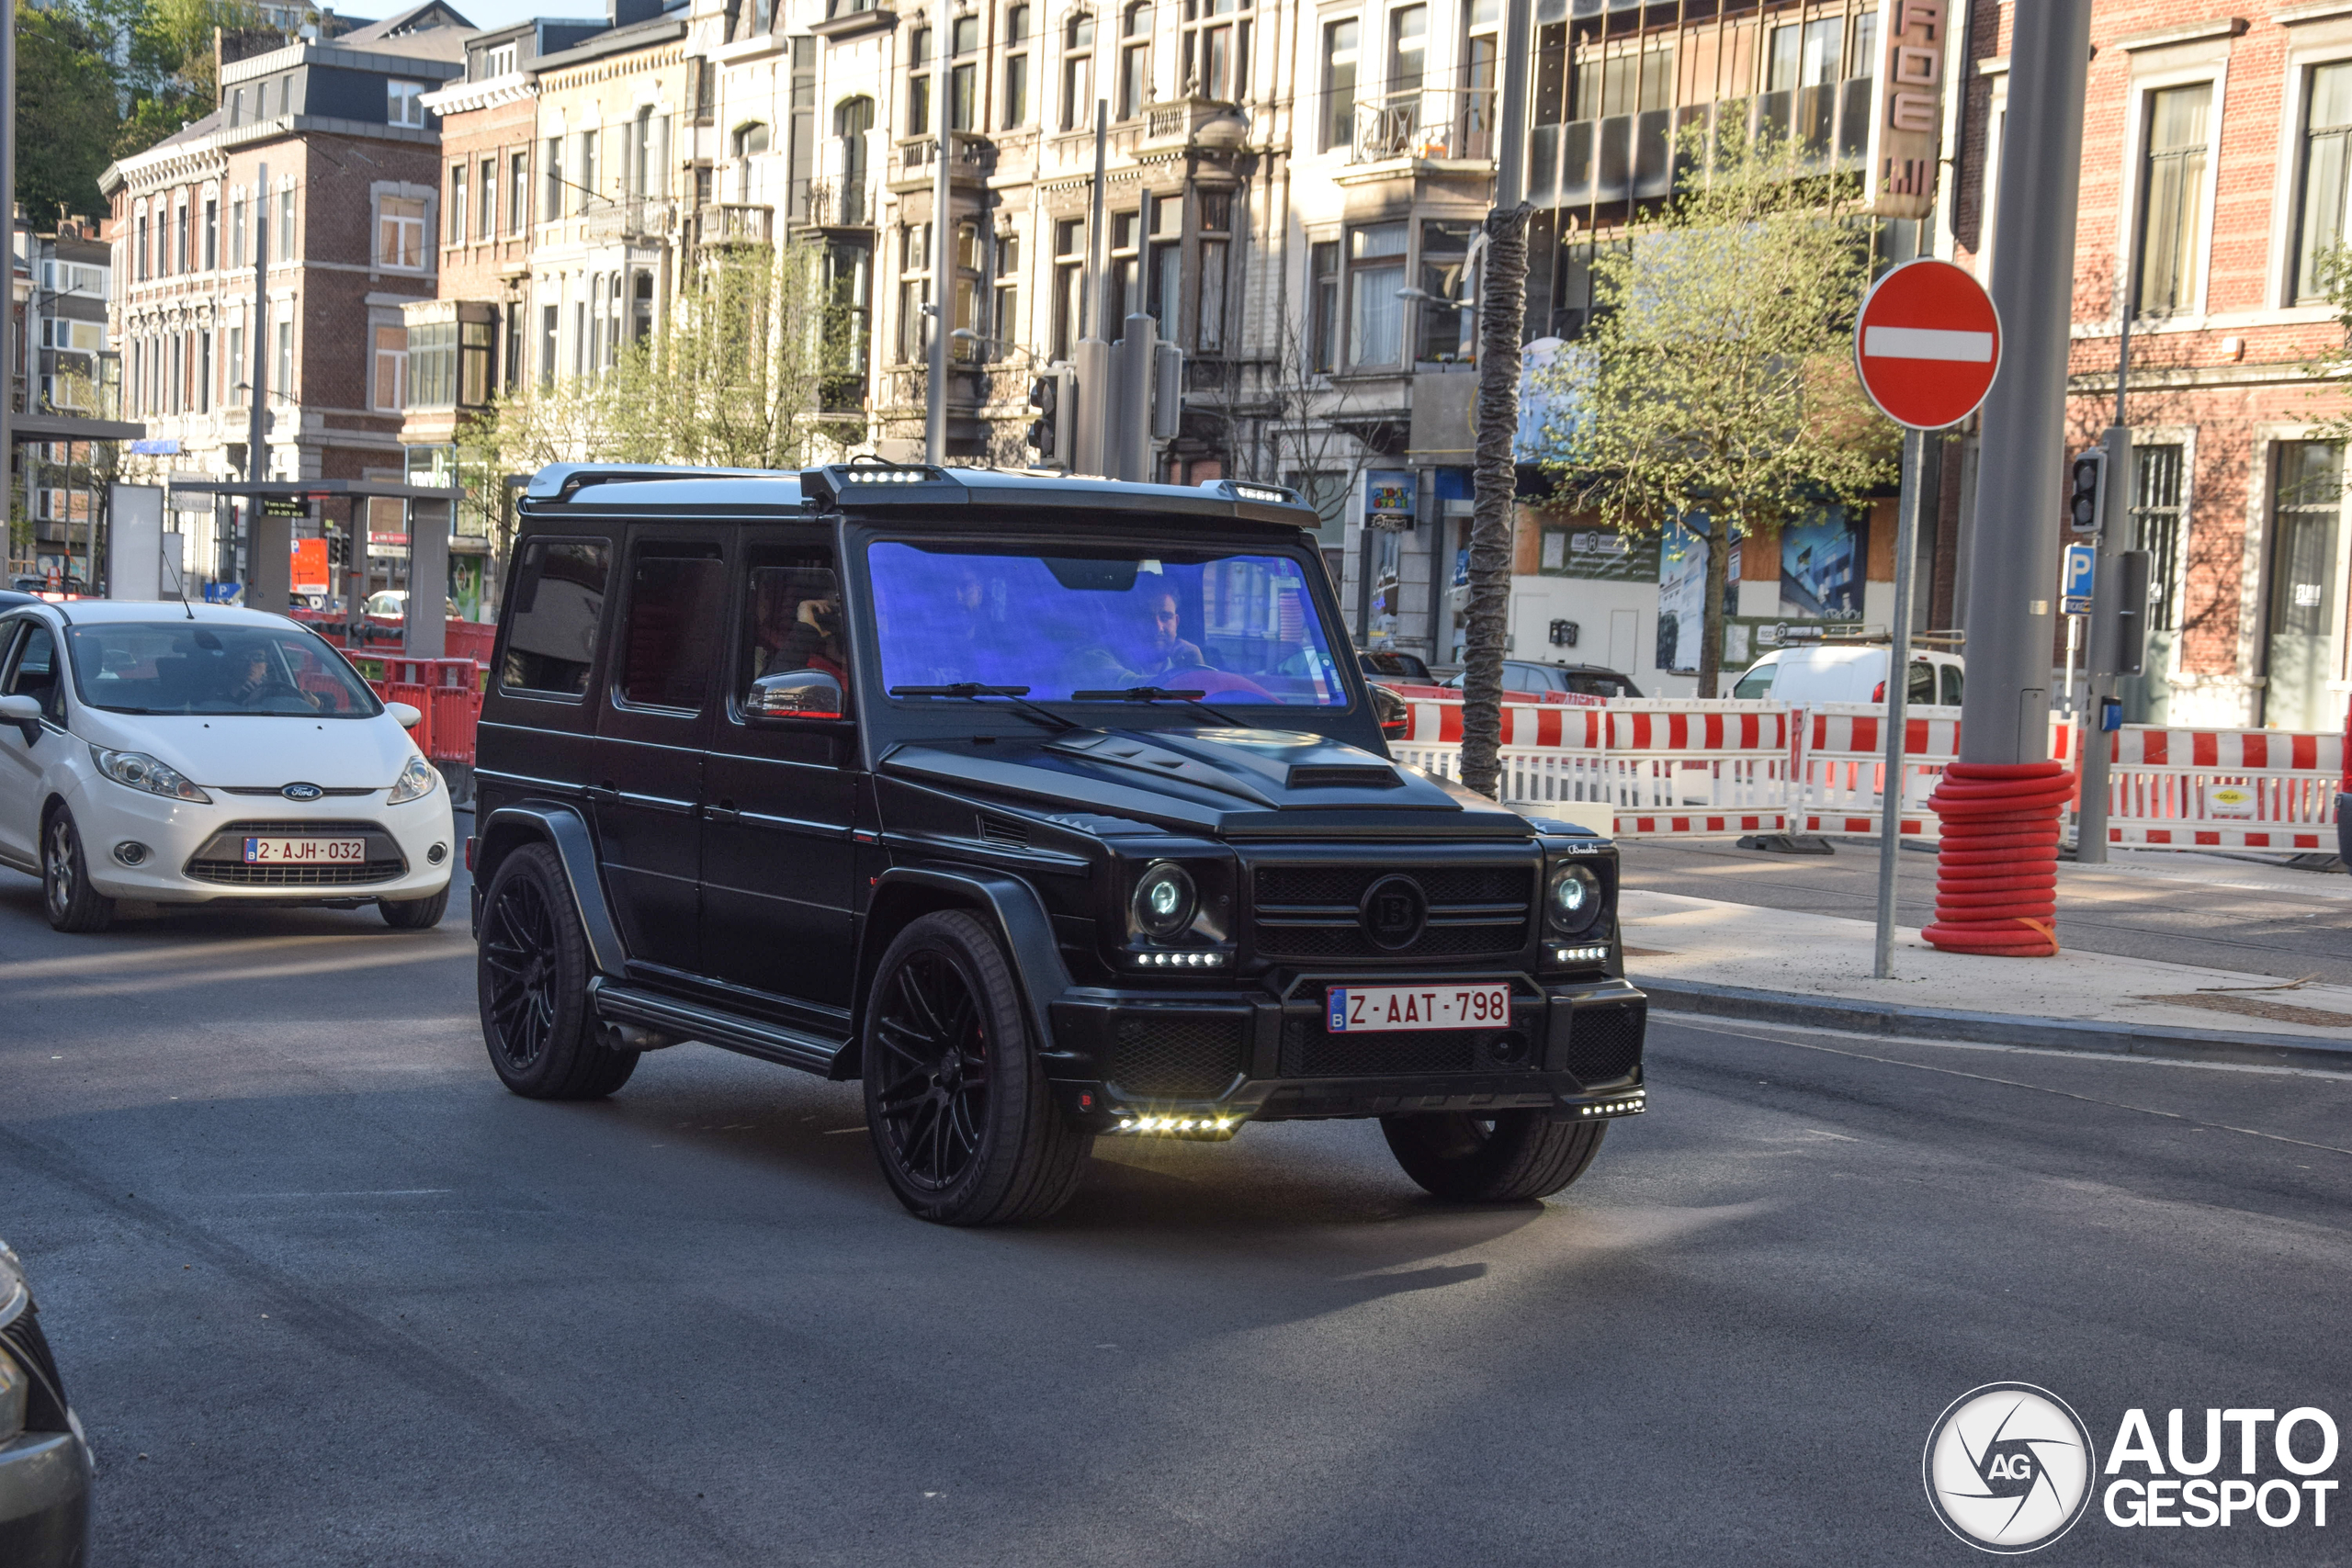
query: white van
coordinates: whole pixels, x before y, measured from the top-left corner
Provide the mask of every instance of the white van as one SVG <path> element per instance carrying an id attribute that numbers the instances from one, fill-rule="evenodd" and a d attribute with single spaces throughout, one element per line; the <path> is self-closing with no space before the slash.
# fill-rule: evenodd
<path id="1" fill-rule="evenodd" d="M 1730 694 L 1735 699 L 1773 699 L 1794 706 L 1836 702 L 1866 704 L 1885 701 L 1884 683 L 1891 649 L 1888 644 L 1833 643 L 1784 648 L 1767 652 L 1741 675 Z M 1938 650 L 1916 649 L 1912 651 L 1906 701 L 1911 705 L 1960 705 L 1964 687 L 1964 661 L 1960 656 Z"/>

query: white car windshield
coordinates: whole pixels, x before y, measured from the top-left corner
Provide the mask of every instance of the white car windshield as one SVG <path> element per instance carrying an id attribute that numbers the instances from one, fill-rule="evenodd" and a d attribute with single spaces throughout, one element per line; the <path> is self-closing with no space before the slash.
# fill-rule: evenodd
<path id="1" fill-rule="evenodd" d="M 217 625 L 182 621 L 77 624 L 69 634 L 76 691 L 85 705 L 111 712 L 166 715 L 273 715 L 304 717 L 371 717 L 384 710 L 374 695 L 337 652 L 311 632 L 294 626 Z"/>
<path id="2" fill-rule="evenodd" d="M 877 541 L 867 554 L 885 688 L 978 684 L 1025 688 L 1032 700 L 1067 701 L 1079 692 L 1124 693 L 1142 688 L 1202 693 L 1211 704 L 1345 707 L 1349 701 L 1302 565 L 1284 556 L 1170 551 L 1158 547 L 1065 557 Z"/>

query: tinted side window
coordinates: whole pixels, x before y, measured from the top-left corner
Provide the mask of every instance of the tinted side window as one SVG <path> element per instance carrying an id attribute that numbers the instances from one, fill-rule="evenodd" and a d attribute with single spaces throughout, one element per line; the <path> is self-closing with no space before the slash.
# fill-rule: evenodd
<path id="1" fill-rule="evenodd" d="M 6 694 L 36 697 L 50 721 L 62 725 L 64 721 L 62 683 L 54 636 L 46 626 L 35 625 L 23 640 L 8 681 Z"/>
<path id="2" fill-rule="evenodd" d="M 847 686 L 849 657 L 842 633 L 841 601 L 832 552 L 827 548 L 763 547 L 752 551 L 748 564 L 748 592 L 745 598 L 739 704 L 747 712 L 762 712 L 759 683 L 763 678 L 811 669 L 828 674 Z"/>
<path id="3" fill-rule="evenodd" d="M 1778 669 L 1777 663 L 1760 664 L 1753 667 L 1740 678 L 1732 694 L 1736 699 L 1751 700 L 1768 698 L 1770 694 Z"/>
<path id="4" fill-rule="evenodd" d="M 610 547 L 600 541 L 533 540 L 526 545 L 511 590 L 514 605 L 500 678 L 502 689 L 577 698 L 586 693 L 607 585 Z"/>
<path id="5" fill-rule="evenodd" d="M 1504 690 L 1511 691 L 1539 693 L 1553 689 L 1541 668 L 1530 665 L 1506 662 L 1503 669 L 1501 683 Z"/>
<path id="6" fill-rule="evenodd" d="M 1963 702 L 1964 683 L 1964 671 L 1961 666 L 1949 664 L 1940 666 L 1941 703 L 1946 705 L 1959 705 Z"/>
<path id="7" fill-rule="evenodd" d="M 639 545 L 633 553 L 628 622 L 625 627 L 618 695 L 628 705 L 699 711 L 709 690 L 716 631 L 724 615 L 725 588 L 719 547 L 714 543 L 652 541 Z"/>
<path id="8" fill-rule="evenodd" d="M 1923 661 L 1915 661 L 1910 665 L 1905 701 L 1909 704 L 1921 705 L 1932 705 L 1937 697 L 1934 666 Z"/>

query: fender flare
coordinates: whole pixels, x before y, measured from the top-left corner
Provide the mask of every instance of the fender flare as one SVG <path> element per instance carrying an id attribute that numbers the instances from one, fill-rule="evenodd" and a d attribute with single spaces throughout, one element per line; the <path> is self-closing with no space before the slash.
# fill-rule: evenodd
<path id="1" fill-rule="evenodd" d="M 885 870 L 876 885 L 873 903 L 879 903 L 895 889 L 917 888 L 948 895 L 958 902 L 979 906 L 1001 931 L 1040 1055 L 1051 1055 L 1057 1048 L 1049 1005 L 1075 986 L 1056 940 L 1051 919 L 1036 891 L 1028 883 L 1006 874 L 915 864 Z M 857 967 L 859 979 L 853 1028 L 853 1045 L 862 1044 L 867 998 L 882 953 L 879 948 L 867 948 L 862 941 Z"/>
<path id="2" fill-rule="evenodd" d="M 519 829 L 525 836 L 548 843 L 559 858 L 588 945 L 592 964 L 598 973 L 618 977 L 626 976 L 627 956 L 602 888 L 594 840 L 584 817 L 573 807 L 558 803 L 529 802 L 496 808 L 479 825 L 481 837 L 488 840 L 502 828 Z"/>

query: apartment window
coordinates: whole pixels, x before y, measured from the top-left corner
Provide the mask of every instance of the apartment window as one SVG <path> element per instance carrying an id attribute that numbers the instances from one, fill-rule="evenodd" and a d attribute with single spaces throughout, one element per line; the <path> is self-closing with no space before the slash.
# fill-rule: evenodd
<path id="1" fill-rule="evenodd" d="M 929 135 L 932 78 L 931 51 L 933 36 L 933 30 L 927 27 L 915 29 L 910 39 L 908 92 L 909 114 L 906 132 L 910 136 Z"/>
<path id="2" fill-rule="evenodd" d="M 168 340 L 168 367 L 164 389 L 164 412 L 175 414 L 183 411 L 184 374 L 183 334 L 172 334 Z"/>
<path id="3" fill-rule="evenodd" d="M 1141 279 L 1140 212 L 1134 211 L 1110 214 L 1108 269 L 1103 334 L 1114 342 L 1124 335 L 1124 321 L 1128 314 L 1144 309 L 1144 301 L 1138 288 Z"/>
<path id="4" fill-rule="evenodd" d="M 1252 0 L 1184 0 L 1183 23 L 1180 71 L 1182 81 L 1208 99 L 1238 103 L 1246 94 Z"/>
<path id="5" fill-rule="evenodd" d="M 992 273 L 994 287 L 993 309 L 989 333 L 998 342 L 990 357 L 1001 359 L 1012 345 L 1020 342 L 1023 335 L 1019 310 L 1020 240 L 1016 232 L 999 232 L 994 238 L 995 254 Z"/>
<path id="6" fill-rule="evenodd" d="M 1061 89 L 1060 127 L 1067 131 L 1092 125 L 1095 97 L 1092 78 L 1096 24 L 1092 15 L 1082 14 L 1071 17 L 1065 28 Z"/>
<path id="7" fill-rule="evenodd" d="M 1225 345 L 1227 276 L 1233 197 L 1230 192 L 1200 191 L 1196 197 L 1199 231 L 1199 288 L 1196 346 L 1204 354 L 1221 353 Z"/>
<path id="8" fill-rule="evenodd" d="M 1015 129 L 1028 123 L 1029 56 L 1026 48 L 1030 39 L 1030 6 L 1015 5 L 1006 9 L 1004 34 L 1006 51 L 1001 122 L 1003 129 Z"/>
<path id="9" fill-rule="evenodd" d="M 979 38 L 979 18 L 975 16 L 956 18 L 951 27 L 951 60 L 964 62 L 951 64 L 949 75 L 950 111 L 949 125 L 953 130 L 968 131 L 976 129 L 978 62 L 976 59 Z"/>
<path id="10" fill-rule="evenodd" d="M 756 123 L 738 128 L 734 134 L 734 153 L 738 165 L 738 201 L 748 204 L 752 201 L 755 191 L 755 159 L 768 152 L 770 144 L 770 130 L 765 124 Z"/>
<path id="11" fill-rule="evenodd" d="M 541 308 L 539 368 L 539 380 L 543 388 L 552 386 L 559 368 L 560 309 L 557 305 L 546 305 Z"/>
<path id="12" fill-rule="evenodd" d="M 839 373 L 827 377 L 820 388 L 820 407 L 828 412 L 861 412 L 867 398 L 866 368 L 870 348 L 872 255 L 870 245 L 861 240 L 833 240 L 827 243 L 821 281 L 833 313 L 829 328 L 841 351 Z"/>
<path id="13" fill-rule="evenodd" d="M 496 234 L 496 160 L 492 158 L 481 160 L 478 168 L 479 238 L 487 241 Z"/>
<path id="14" fill-rule="evenodd" d="M 1118 89 L 1117 118 L 1130 120 L 1141 115 L 1153 96 L 1151 72 L 1152 6 L 1147 1 L 1128 6 L 1122 16 Z"/>
<path id="15" fill-rule="evenodd" d="M 1352 141 L 1356 101 L 1359 23 L 1354 18 L 1326 23 L 1323 33 L 1322 88 L 1324 99 L 1323 150 L 1327 152 L 1347 148 Z"/>
<path id="16" fill-rule="evenodd" d="M 2262 723 L 2281 729 L 2330 729 L 2342 717 L 2342 692 L 2328 690 L 2336 669 L 2341 626 L 2336 570 L 2344 483 L 2342 447 L 2334 442 L 2281 442 L 2277 448 L 2277 489 L 2271 531 Z"/>
<path id="17" fill-rule="evenodd" d="M 2183 521 L 2184 448 L 2179 444 L 2135 445 L 2132 450 L 2133 487 L 2131 511 L 2137 547 L 2150 554 L 2150 601 L 2146 627 L 2151 633 L 2166 633 L 2178 629 L 2177 582 Z"/>
<path id="18" fill-rule="evenodd" d="M 817 95 L 816 39 L 804 35 L 789 40 L 791 62 L 788 158 L 788 207 L 792 217 L 805 221 L 810 215 L 811 190 L 816 159 L 816 113 Z"/>
<path id="19" fill-rule="evenodd" d="M 831 222 L 844 226 L 864 226 L 871 220 L 867 207 L 869 137 L 874 123 L 875 108 L 873 98 L 862 96 L 844 100 L 835 107 L 834 131 L 841 143 L 841 191 Z"/>
<path id="20" fill-rule="evenodd" d="M 277 226 L 278 243 L 278 260 L 290 263 L 299 259 L 296 227 L 296 192 L 289 186 L 278 192 Z M 422 249 L 422 203 L 419 201 L 419 231 L 417 237 L 420 253 Z"/>
<path id="21" fill-rule="evenodd" d="M 1338 241 L 1314 243 L 1310 252 L 1310 321 L 1309 361 L 1314 371 L 1327 374 L 1337 367 L 1340 335 L 1340 268 Z"/>
<path id="22" fill-rule="evenodd" d="M 448 197 L 447 228 L 448 243 L 454 245 L 463 243 L 468 233 L 468 170 L 463 164 L 454 164 L 448 169 Z"/>
<path id="23" fill-rule="evenodd" d="M 2311 73 L 2304 110 L 2303 185 L 2296 288 L 2298 300 L 2320 300 L 2326 295 L 2331 253 L 2345 241 L 2347 182 L 2352 182 L 2352 62 L 2319 66 Z"/>
<path id="24" fill-rule="evenodd" d="M 406 352 L 407 405 L 417 408 L 447 408 L 454 405 L 456 385 L 457 322 L 446 321 L 421 323 L 402 333 Z"/>
<path id="25" fill-rule="evenodd" d="M 184 274 L 191 270 L 189 210 L 184 203 L 175 209 L 172 270 L 176 273 Z"/>
<path id="26" fill-rule="evenodd" d="M 1348 359 L 1351 367 L 1398 365 L 1402 355 L 1402 301 L 1397 296 L 1405 282 L 1405 258 L 1408 226 L 1403 220 L 1359 227 L 1350 231 L 1348 284 L 1351 294 Z"/>
<path id="27" fill-rule="evenodd" d="M 951 356 L 960 363 L 985 357 L 984 345 L 978 341 L 985 328 L 978 316 L 985 282 L 983 275 L 982 231 L 975 221 L 967 220 L 957 223 L 953 249 L 952 298 L 952 317 L 946 328 L 951 333 L 961 331 L 972 333 L 973 339 L 951 340 Z"/>
<path id="28" fill-rule="evenodd" d="M 208 272 L 218 270 L 220 262 L 219 203 L 217 198 L 207 198 L 203 205 L 201 254 L 201 269 Z"/>
<path id="29" fill-rule="evenodd" d="M 545 178 L 540 211 L 541 221 L 549 221 L 560 219 L 564 212 L 564 183 L 561 176 L 563 138 L 557 136 L 545 139 L 543 164 Z"/>
<path id="30" fill-rule="evenodd" d="M 197 360 L 196 385 L 196 407 L 198 413 L 209 413 L 212 408 L 214 387 L 214 340 L 211 331 L 201 331 L 195 335 L 195 350 Z"/>
<path id="31" fill-rule="evenodd" d="M 1080 219 L 1058 220 L 1054 225 L 1054 311 L 1051 353 L 1053 359 L 1068 360 L 1084 332 L 1083 315 L 1086 250 L 1085 223 Z"/>
<path id="32" fill-rule="evenodd" d="M 2148 95 L 2137 311 L 2153 314 L 2174 314 L 2196 309 L 2202 278 L 2201 232 L 2204 209 L 2211 84 L 2203 83 L 2155 91 Z"/>
<path id="33" fill-rule="evenodd" d="M 1414 5 L 1393 9 L 1389 14 L 1389 51 L 1387 90 L 1392 98 L 1419 93 L 1424 82 L 1427 53 L 1427 6 Z"/>
<path id="34" fill-rule="evenodd" d="M 1454 156 L 1484 160 L 1494 155 L 1492 132 L 1498 109 L 1497 99 L 1500 0 L 1466 0 L 1464 41 L 1461 64 L 1463 95 L 1457 116 L 1461 133 Z"/>
<path id="35" fill-rule="evenodd" d="M 1182 244 L 1184 197 L 1173 195 L 1151 198 L 1150 294 L 1147 308 L 1155 320 L 1158 335 L 1166 340 L 1181 341 L 1183 286 Z"/>
<path id="36" fill-rule="evenodd" d="M 572 376 L 578 377 L 585 374 L 590 366 L 589 317 L 587 301 L 575 299 L 573 306 L 572 338 Z"/>
<path id="37" fill-rule="evenodd" d="M 927 223 L 900 225 L 898 234 L 900 251 L 896 356 L 900 363 L 917 363 L 924 360 L 928 340 L 923 307 L 931 301 L 930 275 L 931 228 Z"/>
<path id="38" fill-rule="evenodd" d="M 245 123 L 245 89 L 240 87 L 232 90 L 230 104 L 229 123 L 232 128 L 239 127 Z"/>
<path id="39" fill-rule="evenodd" d="M 229 238 L 230 264 L 232 268 L 241 268 L 247 264 L 247 206 L 245 198 L 241 195 L 232 196 L 230 204 Z"/>
<path id="40" fill-rule="evenodd" d="M 585 214 L 591 202 L 598 194 L 598 153 L 599 132 L 592 129 L 578 132 L 577 210 Z"/>
<path id="41" fill-rule="evenodd" d="M 517 46 L 513 43 L 507 43 L 484 51 L 482 71 L 485 80 L 513 73 L 517 68 Z"/>
<path id="42" fill-rule="evenodd" d="M 409 358 L 406 329 L 399 327 L 379 326 L 374 330 L 373 371 L 373 408 L 390 412 L 406 408 Z"/>
<path id="43" fill-rule="evenodd" d="M 423 84 L 393 80 L 387 82 L 387 122 L 394 126 L 423 128 L 426 122 L 424 108 L 421 100 L 425 89 Z"/>
<path id="44" fill-rule="evenodd" d="M 520 234 L 526 223 L 528 213 L 528 164 L 526 152 L 514 152 L 508 155 L 509 175 L 506 215 L 509 234 Z"/>
<path id="45" fill-rule="evenodd" d="M 296 400 L 297 392 L 294 383 L 294 324 L 289 319 L 276 323 L 276 361 L 273 388 L 277 395 L 288 400 Z"/>
<path id="46" fill-rule="evenodd" d="M 425 201 L 422 197 L 379 197 L 377 252 L 377 263 L 379 267 L 419 271 L 425 265 L 424 248 Z"/>
<path id="47" fill-rule="evenodd" d="M 244 349 L 244 332 L 242 326 L 232 325 L 226 330 L 225 355 L 228 406 L 243 408 L 248 400 Z"/>
<path id="48" fill-rule="evenodd" d="M 1481 230 L 1476 220 L 1425 220 L 1420 224 L 1419 288 L 1424 297 L 1418 301 L 1419 329 L 1416 360 L 1428 363 L 1464 361 L 1473 357 L 1468 334 L 1473 313 L 1463 302 L 1468 293 L 1467 255 L 1472 242 Z"/>
<path id="49" fill-rule="evenodd" d="M 135 267 L 137 277 L 143 281 L 150 277 L 150 221 L 146 216 L 142 215 L 136 220 Z"/>

